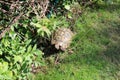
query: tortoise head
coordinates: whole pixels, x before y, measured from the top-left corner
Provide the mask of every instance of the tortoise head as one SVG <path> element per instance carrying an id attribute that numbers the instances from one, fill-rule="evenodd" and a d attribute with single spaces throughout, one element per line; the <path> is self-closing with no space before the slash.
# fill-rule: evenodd
<path id="1" fill-rule="evenodd" d="M 66 45 L 61 42 L 62 43 L 56 44 L 55 43 L 55 48 L 58 49 L 63 50 L 61 51 L 65 51 L 67 47 Z"/>

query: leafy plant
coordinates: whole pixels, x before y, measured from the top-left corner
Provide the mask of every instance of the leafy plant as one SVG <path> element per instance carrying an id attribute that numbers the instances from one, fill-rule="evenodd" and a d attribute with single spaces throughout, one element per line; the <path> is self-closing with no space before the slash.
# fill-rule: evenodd
<path id="1" fill-rule="evenodd" d="M 31 21 L 30 25 L 33 26 L 34 26 L 34 27 L 37 31 L 37 35 L 39 35 L 41 37 L 48 37 L 49 38 L 54 30 L 57 28 L 62 27 L 67 27 L 69 25 L 68 22 L 66 22 L 64 17 L 61 17 L 55 18 L 55 16 L 52 16 L 52 17 L 48 19 L 49 18 L 44 18 L 40 20 L 35 20 Z"/>
<path id="2" fill-rule="evenodd" d="M 31 74 L 30 72 L 32 68 L 31 66 L 32 64 L 36 64 L 36 68 L 38 66 L 44 65 L 42 57 L 43 54 L 42 51 L 38 50 L 36 45 L 32 46 L 31 44 L 31 40 L 30 39 L 28 40 L 22 40 L 18 34 L 12 31 L 4 37 L 1 41 L 0 46 L 0 58 L 1 56 L 0 63 L 0 79 L 12 79 L 10 80 L 17 79 L 24 79 L 26 80 L 28 75 Z M 36 61 L 37 57 L 41 59 L 39 59 L 40 62 L 39 63 Z"/>
<path id="3" fill-rule="evenodd" d="M 37 29 L 38 36 L 39 35 L 43 37 L 45 36 L 50 37 L 51 33 L 49 27 L 50 25 L 51 27 L 50 23 L 51 24 L 49 19 L 45 18 L 47 19 L 43 19 L 39 21 L 36 23 L 31 22 L 31 25 L 35 26 Z"/>

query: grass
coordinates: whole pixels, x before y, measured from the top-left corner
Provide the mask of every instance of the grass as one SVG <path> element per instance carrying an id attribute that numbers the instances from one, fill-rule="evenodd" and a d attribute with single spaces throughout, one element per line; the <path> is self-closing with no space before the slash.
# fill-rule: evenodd
<path id="1" fill-rule="evenodd" d="M 46 71 L 45 73 L 41 72 L 39 74 L 35 75 L 35 80 L 120 80 L 120 37 L 120 6 L 118 5 L 114 5 L 116 6 L 110 5 L 104 6 L 100 5 L 98 9 L 87 9 L 79 19 L 77 20 L 76 25 L 76 29 L 77 33 L 71 45 L 72 50 L 73 48 L 74 53 L 70 55 L 67 54 L 67 52 L 59 54 L 61 61 L 60 59 L 60 64 L 55 65 L 53 64 L 52 63 L 47 65 Z"/>

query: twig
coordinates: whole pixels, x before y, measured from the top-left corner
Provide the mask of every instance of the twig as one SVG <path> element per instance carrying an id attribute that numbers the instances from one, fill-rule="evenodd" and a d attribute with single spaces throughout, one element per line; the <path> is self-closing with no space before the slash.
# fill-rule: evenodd
<path id="1" fill-rule="evenodd" d="M 10 28 L 12 24 L 17 22 L 23 14 L 24 13 L 20 13 L 20 15 L 19 15 L 13 19 L 7 27 L 6 29 L 5 27 L 5 31 L 4 29 L 0 35 L 0 40 L 3 36 L 4 38 L 5 33 L 10 31 Z"/>
<path id="2" fill-rule="evenodd" d="M 45 13 L 47 10 L 49 2 L 50 1 L 46 0 L 46 4 L 43 5 L 44 8 L 42 12 L 41 10 L 41 17 L 44 17 L 45 15 Z"/>
<path id="3" fill-rule="evenodd" d="M 8 5 L 12 5 L 9 3 L 4 1 L 0 1 L 0 3 L 7 4 Z"/>

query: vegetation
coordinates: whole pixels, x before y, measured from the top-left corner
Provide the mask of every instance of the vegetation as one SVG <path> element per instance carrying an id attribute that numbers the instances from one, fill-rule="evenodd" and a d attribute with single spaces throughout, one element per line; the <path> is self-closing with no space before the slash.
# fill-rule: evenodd
<path id="1" fill-rule="evenodd" d="M 120 10 L 120 0 L 81 0 L 83 1 L 75 0 L 44 0 L 38 1 L 32 0 L 6 1 L 2 0 L 4 1 L 0 1 L 0 56 L 0 80 L 27 80 L 25 79 L 32 80 L 119 80 L 120 78 L 120 45 L 119 47 L 120 41 L 120 14 L 119 16 Z M 64 52 L 56 50 L 53 45 L 50 44 L 51 38 L 53 31 L 60 27 L 66 27 L 71 29 L 75 33 L 75 37 L 74 37 L 69 49 Z"/>

